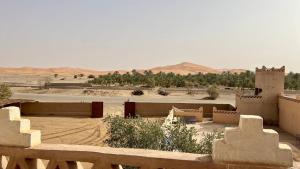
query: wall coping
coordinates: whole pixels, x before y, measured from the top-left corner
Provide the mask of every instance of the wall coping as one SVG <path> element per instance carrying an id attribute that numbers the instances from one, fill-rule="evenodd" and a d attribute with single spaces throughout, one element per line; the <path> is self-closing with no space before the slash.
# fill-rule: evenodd
<path id="1" fill-rule="evenodd" d="M 120 164 L 121 165 L 125 165 L 138 166 L 142 168 L 163 168 L 186 169 L 186 168 L 193 169 L 230 169 L 247 168 L 264 169 L 268 168 L 277 169 L 282 169 L 283 166 L 263 164 L 259 163 L 255 164 L 240 162 L 214 162 L 211 155 L 205 154 L 196 154 L 177 152 L 173 152 L 141 149 L 119 148 L 103 147 L 80 145 L 50 144 L 42 144 L 28 148 L 12 147 L 0 146 L 0 156 L 7 156 L 12 157 L 9 162 L 16 164 L 21 161 L 20 165 L 29 168 L 36 168 L 35 164 L 30 163 L 32 159 L 38 159 L 50 160 L 48 165 L 58 162 L 65 163 L 68 167 L 68 163 L 76 162 L 88 162 L 94 164 L 94 167 L 98 168 L 98 166 L 106 168 L 115 168 L 113 166 Z M 15 159 L 17 153 L 18 160 Z"/>
<path id="2" fill-rule="evenodd" d="M 300 103 L 300 100 L 299 100 L 295 98 L 293 98 L 289 97 L 281 95 L 280 94 L 279 99 L 282 99 L 292 101 L 298 103 Z"/>
<path id="3" fill-rule="evenodd" d="M 213 113 L 217 113 L 228 114 L 239 114 L 241 113 L 237 111 L 233 111 L 221 110 L 214 110 Z"/>
<path id="4" fill-rule="evenodd" d="M 285 66 L 280 67 L 282 68 L 277 68 L 271 67 L 273 68 L 266 68 L 265 66 L 261 66 L 263 67 L 261 68 L 256 67 L 256 72 L 285 72 Z"/>

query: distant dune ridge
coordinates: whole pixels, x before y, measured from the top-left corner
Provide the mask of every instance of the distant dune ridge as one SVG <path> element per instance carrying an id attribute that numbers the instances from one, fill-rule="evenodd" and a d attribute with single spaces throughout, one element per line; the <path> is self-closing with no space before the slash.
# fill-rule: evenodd
<path id="1" fill-rule="evenodd" d="M 0 74 L 13 74 L 40 75 L 54 74 L 67 75 L 71 75 L 80 74 L 91 75 L 89 74 L 98 75 L 102 75 L 115 72 L 116 71 L 101 71 L 89 69 L 75 68 L 69 67 L 47 68 L 24 67 L 15 68 L 5 67 L 0 67 Z M 186 75 L 187 74 L 196 74 L 200 72 L 205 74 L 208 73 L 216 73 L 218 74 L 223 72 L 224 71 L 228 71 L 234 73 L 240 73 L 245 71 L 247 70 L 241 69 L 217 69 L 204 66 L 192 63 L 186 62 L 184 62 L 179 64 L 156 67 L 149 69 L 140 69 L 136 71 L 140 72 L 144 72 L 146 70 L 150 70 L 154 73 L 164 72 L 167 73 L 172 72 L 176 74 Z M 128 72 L 125 70 L 117 70 L 118 72 L 122 74 Z M 130 69 L 129 72 L 131 71 Z"/>

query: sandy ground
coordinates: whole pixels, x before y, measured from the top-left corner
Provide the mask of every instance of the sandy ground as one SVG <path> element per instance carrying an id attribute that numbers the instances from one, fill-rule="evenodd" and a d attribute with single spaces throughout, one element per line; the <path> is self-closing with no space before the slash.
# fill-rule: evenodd
<path id="1" fill-rule="evenodd" d="M 30 120 L 32 129 L 41 130 L 42 136 L 42 142 L 45 143 L 66 144 L 87 145 L 104 146 L 103 140 L 104 141 L 106 137 L 106 128 L 104 123 L 102 119 L 82 118 L 57 117 L 30 117 L 22 117 Z"/>

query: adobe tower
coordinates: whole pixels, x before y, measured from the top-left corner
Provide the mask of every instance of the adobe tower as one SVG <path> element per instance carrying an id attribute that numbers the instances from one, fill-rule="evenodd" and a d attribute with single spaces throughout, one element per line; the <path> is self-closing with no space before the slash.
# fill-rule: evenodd
<path id="1" fill-rule="evenodd" d="M 262 112 L 263 114 L 267 119 L 270 123 L 278 123 L 278 96 L 282 93 L 284 92 L 285 72 L 285 68 L 284 66 L 278 69 L 274 68 L 268 69 L 264 66 L 260 69 L 256 67 L 255 84 L 255 95 L 263 96 L 262 97 Z"/>
<path id="2" fill-rule="evenodd" d="M 255 95 L 244 95 L 236 94 L 236 104 L 237 110 L 240 114 L 245 115 L 257 115 L 263 117 L 265 124 L 278 124 L 278 99 L 279 95 L 284 92 L 285 70 L 284 66 L 278 69 L 274 68 L 269 69 L 264 66 L 261 69 L 256 67 L 255 82 Z"/>

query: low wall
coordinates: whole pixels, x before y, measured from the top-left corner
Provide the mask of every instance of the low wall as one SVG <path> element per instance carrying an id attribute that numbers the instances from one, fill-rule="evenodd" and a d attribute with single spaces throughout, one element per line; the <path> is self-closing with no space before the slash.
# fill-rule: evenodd
<path id="1" fill-rule="evenodd" d="M 237 110 L 243 115 L 257 115 L 263 117 L 264 121 L 264 124 L 273 125 L 278 125 L 278 105 L 277 101 L 275 102 L 271 102 L 266 100 L 261 96 L 254 96 L 256 95 L 250 96 L 242 96 L 236 95 L 236 102 Z"/>
<path id="2" fill-rule="evenodd" d="M 30 102 L 26 103 L 22 103 L 20 107 L 22 115 L 27 115 L 46 116 L 50 116 L 48 115 L 57 116 L 77 116 L 96 117 L 102 117 L 103 115 L 103 103 L 101 102 L 84 103 L 78 102 L 66 102 L 68 103 L 62 102 Z"/>
<path id="3" fill-rule="evenodd" d="M 289 133 L 293 135 L 299 135 L 300 133 L 300 99 L 289 98 L 284 96 L 279 96 L 279 127 Z"/>
<path id="4" fill-rule="evenodd" d="M 236 111 L 221 110 L 217 110 L 216 107 L 213 111 L 213 121 L 214 123 L 229 124 L 238 124 L 239 122 L 240 117 L 240 113 Z"/>
<path id="5" fill-rule="evenodd" d="M 173 109 L 174 111 L 174 116 L 177 117 L 194 117 L 197 121 L 198 122 L 202 122 L 203 120 L 203 107 L 202 107 L 198 109 L 179 109 L 174 107 Z"/>
<path id="6" fill-rule="evenodd" d="M 237 110 L 241 113 L 239 114 L 250 115 L 257 115 L 263 117 L 263 101 L 261 96 L 242 96 L 236 95 L 236 102 Z"/>
<path id="7" fill-rule="evenodd" d="M 232 105 L 228 104 L 219 104 L 199 103 L 163 103 L 143 102 L 125 102 L 125 114 L 138 115 L 142 117 L 164 117 L 168 116 L 169 112 L 173 107 L 173 106 L 180 109 L 198 109 L 203 106 L 203 117 L 212 117 L 213 109 L 214 106 L 218 109 L 227 110 L 233 110 L 234 108 Z"/>

